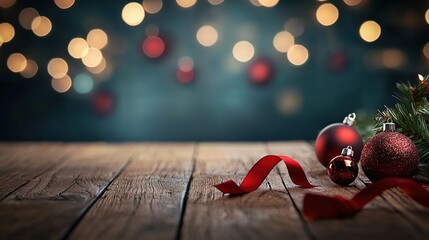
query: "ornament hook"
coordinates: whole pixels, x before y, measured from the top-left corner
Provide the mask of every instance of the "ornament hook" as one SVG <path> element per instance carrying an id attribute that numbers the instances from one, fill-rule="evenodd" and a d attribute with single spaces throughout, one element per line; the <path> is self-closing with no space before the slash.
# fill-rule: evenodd
<path id="1" fill-rule="evenodd" d="M 353 126 L 355 122 L 356 116 L 356 114 L 354 113 L 350 113 L 349 115 L 344 118 L 343 123 L 344 124 L 348 125 L 349 126 Z"/>
<path id="2" fill-rule="evenodd" d="M 395 124 L 391 118 L 388 118 L 386 123 L 383 123 L 383 132 L 395 132 L 396 130 Z"/>
<path id="3" fill-rule="evenodd" d="M 354 153 L 353 149 L 352 151 L 352 146 L 348 145 L 350 146 L 346 146 L 348 147 L 342 149 L 341 154 L 341 155 L 345 156 L 349 156 L 353 157 Z"/>

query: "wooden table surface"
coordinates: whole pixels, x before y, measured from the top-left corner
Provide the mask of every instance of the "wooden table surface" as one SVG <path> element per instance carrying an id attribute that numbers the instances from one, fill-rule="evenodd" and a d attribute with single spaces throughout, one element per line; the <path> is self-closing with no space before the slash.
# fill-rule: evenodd
<path id="1" fill-rule="evenodd" d="M 310 192 L 341 195 L 351 197 L 369 182 L 362 174 L 350 187 L 339 187 L 330 181 L 324 169 L 316 160 L 312 145 L 305 142 L 263 142 L 257 143 L 126 143 L 122 144 L 96 143 L 0 143 L 0 239 L 347 239 L 429 239 L 429 211 L 405 196 L 398 190 L 389 190 L 366 206 L 355 218 L 308 221 L 302 216 L 302 203 L 305 193 Z M 225 197 L 212 185 L 230 179 L 239 182 L 258 159 L 267 154 L 280 154 L 292 156 L 301 163 L 310 181 L 320 187 L 309 189 L 300 188 L 291 183 L 284 165 L 277 166 L 257 191 L 238 197 Z"/>

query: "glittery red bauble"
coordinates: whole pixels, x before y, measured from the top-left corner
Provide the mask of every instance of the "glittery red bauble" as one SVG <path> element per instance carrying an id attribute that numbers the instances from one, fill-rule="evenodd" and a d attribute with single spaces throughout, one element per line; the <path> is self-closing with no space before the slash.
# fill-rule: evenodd
<path id="1" fill-rule="evenodd" d="M 382 178 L 391 177 L 411 177 L 416 173 L 419 161 L 419 155 L 416 147 L 412 141 L 409 138 L 402 134 L 397 132 L 383 132 L 376 135 L 367 142 L 362 151 L 361 160 L 361 166 L 366 176 L 372 181 L 376 181 Z"/>
<path id="2" fill-rule="evenodd" d="M 353 182 L 356 178 L 358 174 L 358 168 L 357 164 L 352 157 L 348 156 L 339 155 L 331 160 L 328 165 L 328 174 L 331 180 L 337 184 L 344 186 L 345 186 Z"/>
<path id="3" fill-rule="evenodd" d="M 317 137 L 315 144 L 315 150 L 317 157 L 319 161 L 323 166 L 327 167 L 330 161 L 340 153 L 343 148 L 349 146 L 353 147 L 354 153 L 354 160 L 359 161 L 362 149 L 364 145 L 363 141 L 360 135 L 354 128 L 347 125 L 339 123 L 335 123 L 330 125 L 326 127 L 321 131 Z"/>

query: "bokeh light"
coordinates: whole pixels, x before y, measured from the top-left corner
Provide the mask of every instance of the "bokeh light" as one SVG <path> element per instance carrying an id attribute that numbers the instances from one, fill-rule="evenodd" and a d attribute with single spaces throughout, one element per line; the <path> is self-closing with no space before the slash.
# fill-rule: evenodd
<path id="1" fill-rule="evenodd" d="M 316 11 L 316 17 L 319 23 L 324 26 L 330 26 L 334 24 L 338 19 L 339 15 L 339 11 L 338 10 L 333 4 L 329 3 L 325 3 L 321 5 L 320 5 Z"/>
<path id="2" fill-rule="evenodd" d="M 270 61 L 261 58 L 255 61 L 249 66 L 248 71 L 248 76 L 251 82 L 257 84 L 265 84 L 272 78 L 273 74 L 274 71 L 273 66 Z"/>
<path id="3" fill-rule="evenodd" d="M 23 76 L 25 78 L 30 78 L 34 77 L 37 73 L 38 69 L 38 66 L 36 62 L 32 60 L 28 59 L 27 62 L 26 66 L 24 70 L 20 72 L 21 76 Z"/>
<path id="4" fill-rule="evenodd" d="M 94 84 L 92 77 L 87 74 L 83 73 L 76 75 L 75 78 L 73 80 L 73 87 L 76 91 L 77 92 L 83 94 L 89 93 L 93 88 Z"/>
<path id="5" fill-rule="evenodd" d="M 88 71 L 94 74 L 99 74 L 103 72 L 106 68 L 107 64 L 105 59 L 103 56 L 102 62 L 101 60 L 100 64 L 95 67 L 87 67 Z"/>
<path id="6" fill-rule="evenodd" d="M 302 101 L 302 95 L 298 90 L 292 89 L 288 89 L 281 92 L 280 92 L 276 98 L 276 102 L 277 108 L 279 112 L 285 115 L 291 115 L 295 114 L 301 109 Z"/>
<path id="7" fill-rule="evenodd" d="M 381 55 L 383 65 L 387 68 L 396 69 L 394 68 L 399 68 L 403 65 L 405 61 L 405 57 L 402 51 L 398 49 L 387 49 L 382 53 L 382 57 Z"/>
<path id="8" fill-rule="evenodd" d="M 125 23 L 131 26 L 136 26 L 140 24 L 144 19 L 145 15 L 145 11 L 144 10 L 143 5 L 136 2 L 131 2 L 127 4 L 123 7 L 122 14 L 122 18 Z"/>
<path id="9" fill-rule="evenodd" d="M 10 71 L 17 73 L 22 71 L 26 68 L 27 64 L 27 60 L 26 60 L 25 56 L 20 53 L 13 53 L 8 57 L 7 61 L 7 65 Z"/>
<path id="10" fill-rule="evenodd" d="M 75 2 L 75 0 L 54 0 L 55 4 L 61 9 L 67 9 L 71 7 L 72 7 Z"/>
<path id="11" fill-rule="evenodd" d="M 224 2 L 224 0 L 208 0 L 209 3 L 213 5 L 218 5 Z"/>
<path id="12" fill-rule="evenodd" d="M 3 43 L 6 43 L 10 41 L 14 38 L 15 34 L 15 30 L 13 26 L 9 23 L 4 22 L 6 23 L 0 23 L 0 37 Z"/>
<path id="13" fill-rule="evenodd" d="M 189 8 L 195 5 L 197 1 L 198 0 L 176 0 L 176 3 L 181 7 L 185 8 Z"/>
<path id="14" fill-rule="evenodd" d="M 106 33 L 103 30 L 99 29 L 92 29 L 87 35 L 87 39 L 86 39 L 89 46 L 89 47 L 93 47 L 98 49 L 102 49 L 107 45 L 108 41 L 108 37 Z"/>
<path id="15" fill-rule="evenodd" d="M 292 18 L 288 20 L 287 20 L 284 25 L 284 29 L 290 33 L 295 37 L 301 36 L 304 32 L 305 26 L 304 27 L 304 22 L 298 18 Z"/>
<path id="16" fill-rule="evenodd" d="M 375 41 L 380 37 L 381 33 L 381 29 L 380 25 L 376 22 L 371 20 L 367 21 L 366 21 L 360 26 L 359 33 L 362 39 L 367 42 L 373 42 Z"/>
<path id="17" fill-rule="evenodd" d="M 62 93 L 66 92 L 70 89 L 72 85 L 72 81 L 70 77 L 67 75 L 64 76 L 60 78 L 52 78 L 51 85 L 54 90 L 60 93 Z"/>
<path id="18" fill-rule="evenodd" d="M 147 57 L 152 58 L 157 58 L 161 56 L 164 53 L 165 49 L 165 44 L 163 40 L 158 36 L 149 36 L 143 41 L 142 48 L 143 52 Z"/>
<path id="19" fill-rule="evenodd" d="M 96 48 L 90 47 L 88 50 L 86 55 L 82 57 L 82 61 L 84 65 L 88 67 L 93 68 L 97 66 L 102 62 L 103 56 L 100 50 Z"/>
<path id="20" fill-rule="evenodd" d="M 162 8 L 163 7 L 163 3 L 162 0 L 143 0 L 143 5 L 145 12 L 152 14 L 158 13 Z"/>
<path id="21" fill-rule="evenodd" d="M 423 49 L 423 53 L 426 58 L 429 59 L 429 42 L 428 42 L 424 45 Z"/>
<path id="22" fill-rule="evenodd" d="M 111 92 L 107 91 L 101 91 L 96 93 L 95 93 L 92 99 L 91 103 L 92 107 L 95 112 L 96 113 L 102 115 L 107 115 L 113 112 L 115 104 L 115 100 L 114 96 Z"/>
<path id="23" fill-rule="evenodd" d="M 252 59 L 254 55 L 255 52 L 254 47 L 250 42 L 246 41 L 238 41 L 234 46 L 232 52 L 235 59 L 240 62 L 246 62 Z"/>
<path id="24" fill-rule="evenodd" d="M 16 1 L 17 0 L 0 0 L 0 7 L 4 8 L 8 8 L 14 5 Z"/>
<path id="25" fill-rule="evenodd" d="M 258 0 L 258 1 L 261 6 L 268 7 L 273 7 L 277 5 L 279 1 L 280 0 Z"/>
<path id="26" fill-rule="evenodd" d="M 249 0 L 251 4 L 257 7 L 260 7 L 261 5 L 259 1 L 260 0 Z"/>
<path id="27" fill-rule="evenodd" d="M 146 26 L 145 31 L 146 36 L 160 35 L 159 34 L 159 27 L 155 24 L 150 24 Z"/>
<path id="28" fill-rule="evenodd" d="M 64 77 L 68 72 L 68 65 L 66 61 L 64 59 L 60 58 L 54 58 L 49 61 L 47 68 L 48 73 L 54 78 L 59 78 L 57 79 Z"/>
<path id="29" fill-rule="evenodd" d="M 32 8 L 28 7 L 30 8 L 25 8 L 20 12 L 19 17 L 19 21 L 22 27 L 28 30 L 32 30 L 31 26 L 34 19 L 39 16 L 39 14 L 36 9 Z"/>
<path id="30" fill-rule="evenodd" d="M 207 25 L 203 26 L 197 31 L 196 37 L 199 43 L 204 46 L 207 47 L 214 45 L 217 41 L 218 37 L 218 34 L 215 28 L 211 26 Z"/>
<path id="31" fill-rule="evenodd" d="M 298 44 L 291 46 L 287 53 L 287 57 L 290 63 L 291 63 L 294 65 L 298 66 L 302 65 L 308 60 L 309 56 L 308 50 L 303 46 Z"/>
<path id="32" fill-rule="evenodd" d="M 69 42 L 68 47 L 68 51 L 70 55 L 74 58 L 79 59 L 85 56 L 88 52 L 89 48 L 88 44 L 85 39 L 81 38 L 74 38 Z"/>
<path id="33" fill-rule="evenodd" d="M 355 6 L 361 3 L 363 1 L 361 0 L 344 0 L 344 3 L 348 5 L 349 6 Z"/>
<path id="34" fill-rule="evenodd" d="M 42 37 L 48 35 L 52 29 L 52 24 L 50 20 L 47 17 L 43 16 L 37 16 L 39 17 L 34 18 L 31 25 L 31 28 L 34 34 L 40 37 Z"/>
<path id="35" fill-rule="evenodd" d="M 425 19 L 428 24 L 429 24 L 429 9 L 427 9 L 425 13 Z"/>
<path id="36" fill-rule="evenodd" d="M 276 50 L 282 53 L 286 53 L 293 44 L 294 46 L 294 39 L 293 35 L 286 31 L 282 31 L 278 33 L 277 33 L 274 38 L 273 41 L 273 45 Z"/>
<path id="37" fill-rule="evenodd" d="M 188 56 L 187 56 L 180 58 L 178 61 L 178 68 L 176 72 L 176 76 L 178 81 L 182 83 L 187 83 L 191 82 L 194 78 L 194 62 L 192 58 Z"/>
<path id="38" fill-rule="evenodd" d="M 192 58 L 188 56 L 187 56 L 180 58 L 178 61 L 178 68 L 182 70 L 183 71 L 189 71 L 193 69 L 194 67 L 194 62 Z"/>

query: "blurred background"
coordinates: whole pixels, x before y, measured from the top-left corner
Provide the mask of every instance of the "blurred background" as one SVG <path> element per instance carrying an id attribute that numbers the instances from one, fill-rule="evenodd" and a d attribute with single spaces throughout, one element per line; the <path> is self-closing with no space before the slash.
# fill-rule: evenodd
<path id="1" fill-rule="evenodd" d="M 121 141 L 289 140 L 293 139 L 314 140 L 321 129 L 328 124 L 341 121 L 350 111 L 358 114 L 357 120 L 395 103 L 392 97 L 396 82 L 409 80 L 415 83 L 418 72 L 425 75 L 428 71 L 429 45 L 429 0 L 359 0 L 327 1 L 305 0 L 147 0 L 137 2 L 121 1 L 47 0 L 42 1 L 0 0 L 0 140 Z"/>

